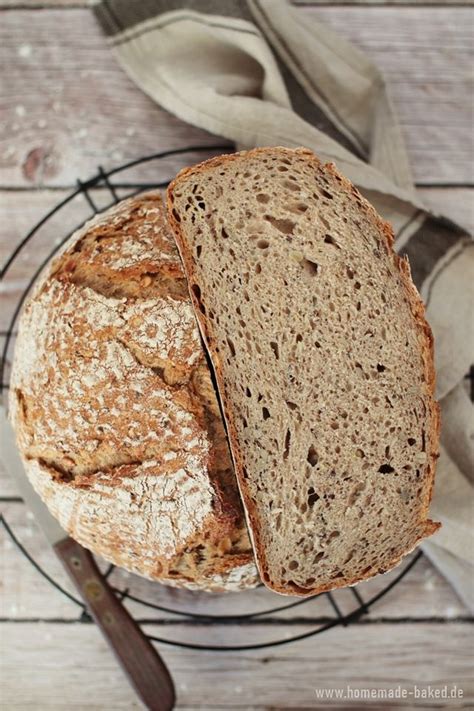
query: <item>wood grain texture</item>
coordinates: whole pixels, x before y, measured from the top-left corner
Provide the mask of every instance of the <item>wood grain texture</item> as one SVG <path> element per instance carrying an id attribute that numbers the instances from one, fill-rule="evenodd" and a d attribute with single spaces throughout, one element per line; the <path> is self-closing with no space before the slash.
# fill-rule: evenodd
<path id="1" fill-rule="evenodd" d="M 370 7 L 383 6 L 406 6 L 417 7 L 430 6 L 467 6 L 471 4 L 471 0 L 380 0 L 339 0 L 339 2 L 332 2 L 329 0 L 289 0 L 294 4 L 298 6 L 312 6 L 340 5 L 347 6 L 366 6 Z M 66 4 L 68 0 L 62 0 Z M 33 2 L 36 0 L 29 0 Z M 58 3 L 62 1 L 57 0 Z"/>
<path id="2" fill-rule="evenodd" d="M 472 91 L 472 79 L 470 75 L 472 40 L 471 30 L 473 17 L 471 9 L 405 7 L 367 8 L 345 8 L 345 13 L 331 8 L 306 8 L 309 16 L 324 22 L 365 51 L 384 74 L 404 133 L 415 180 L 420 183 L 472 183 L 474 148 L 472 133 L 472 107 L 466 99 Z"/>
<path id="3" fill-rule="evenodd" d="M 13 10 L 16 9 L 23 9 L 25 8 L 32 9 L 57 8 L 68 9 L 80 7 L 87 7 L 89 4 L 87 0 L 0 0 L 0 10 L 5 9 Z"/>
<path id="4" fill-rule="evenodd" d="M 311 5 L 322 6 L 327 5 L 352 6 L 439 6 L 467 6 L 471 4 L 471 0 L 410 0 L 377 0 L 344 0 L 334 3 L 329 0 L 290 0 L 295 6 L 306 6 Z M 50 7 L 67 9 L 81 7 L 87 7 L 89 4 L 88 0 L 0 0 L 0 9 L 30 8 L 37 9 L 50 8 Z"/>
<path id="5" fill-rule="evenodd" d="M 0 34 L 0 61 L 6 69 L 6 108 L 0 145 L 0 185 L 35 187 L 39 185 L 75 185 L 77 177 L 86 178 L 96 172 L 98 164 L 115 165 L 140 156 L 185 145 L 215 144 L 217 139 L 206 132 L 188 125 L 161 109 L 132 83 L 118 65 L 89 9 L 74 9 L 67 12 L 67 23 L 62 9 L 41 12 L 19 11 L 3 13 Z M 147 180 L 146 171 L 141 170 L 142 179 Z"/>
<path id="6" fill-rule="evenodd" d="M 138 696 L 150 711 L 170 711 L 175 705 L 175 690 L 169 671 L 155 648 L 146 637 L 141 628 L 127 611 L 110 587 L 106 579 L 102 577 L 91 554 L 71 538 L 66 538 L 54 545 L 55 551 L 86 604 L 89 611 L 115 655 L 130 682 L 135 689 Z"/>
<path id="7" fill-rule="evenodd" d="M 161 645 L 160 650 L 175 679 L 178 701 L 177 708 L 230 709 L 334 708 L 328 701 L 317 701 L 315 689 L 382 688 L 401 686 L 413 691 L 413 685 L 455 685 L 463 690 L 465 709 L 473 702 L 470 659 L 470 630 L 464 624 L 429 624 L 412 626 L 389 624 L 331 630 L 324 639 L 312 639 L 282 647 L 270 655 L 266 652 L 223 654 L 177 650 Z M 96 629 L 90 626 L 57 624 L 47 626 L 28 624 L 5 624 L 4 634 L 8 640 L 8 656 L 2 668 L 3 702 L 6 708 L 13 710 L 31 708 L 60 711 L 83 709 L 98 711 L 141 708 L 130 690 Z M 374 701 L 373 706 L 369 702 L 337 704 L 336 708 L 390 708 L 390 704 Z M 241 631 L 233 628 L 227 632 L 237 640 Z M 22 684 L 18 684 L 18 669 L 21 669 Z M 431 703 L 417 707 L 435 708 Z M 442 703 L 437 708 L 448 707 Z M 203 633 L 196 629 L 196 636 Z"/>
<path id="8" fill-rule="evenodd" d="M 152 152 L 157 146 L 216 141 L 209 134 L 189 126 L 164 112 L 134 86 L 117 64 L 89 9 L 67 10 L 67 23 L 63 19 L 65 10 L 51 9 L 40 12 L 20 10 L 3 13 L 0 38 L 0 59 L 5 70 L 5 116 L 0 149 L 0 184 L 6 186 L 71 185 L 77 176 L 88 176 L 100 162 L 107 165 Z M 472 17 L 470 8 L 388 7 L 301 7 L 299 11 L 332 27 L 366 51 L 385 73 L 406 137 L 417 182 L 472 184 L 471 110 L 467 98 L 470 86 L 470 28 Z"/>

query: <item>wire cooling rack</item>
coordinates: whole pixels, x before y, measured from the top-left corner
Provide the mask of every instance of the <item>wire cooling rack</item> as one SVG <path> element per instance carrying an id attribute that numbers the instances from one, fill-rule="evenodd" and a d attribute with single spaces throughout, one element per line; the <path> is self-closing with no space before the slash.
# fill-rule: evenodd
<path id="1" fill-rule="evenodd" d="M 237 651 L 261 649 L 277 646 L 314 636 L 339 625 L 346 626 L 356 621 L 402 580 L 422 556 L 420 552 L 410 557 L 397 571 L 353 587 L 322 594 L 312 598 L 289 601 L 261 586 L 255 590 L 236 593 L 213 594 L 174 590 L 123 571 L 98 560 L 104 575 L 139 623 L 146 626 L 147 635 L 152 641 L 184 648 L 213 651 Z M 107 171 L 99 167 L 97 174 L 85 181 L 77 180 L 77 188 L 57 204 L 33 227 L 12 252 L 0 273 L 6 295 L 6 310 L 2 310 L 1 336 L 4 340 L 0 365 L 0 392 L 3 398 L 8 390 L 9 370 L 20 310 L 37 277 L 51 258 L 74 232 L 87 220 L 128 196 L 153 188 L 165 188 L 178 169 L 209 156 L 229 151 L 229 145 L 192 146 L 146 156 Z M 92 621 L 83 602 L 68 590 L 66 579 L 53 576 L 37 560 L 5 517 L 0 515 L 0 521 L 11 540 L 36 570 L 58 593 L 65 596 L 78 607 L 79 622 L 88 623 Z M 148 632 L 150 625 L 173 629 L 173 620 L 188 623 L 180 627 L 190 632 L 191 639 L 159 636 Z M 236 638 L 234 625 L 239 628 L 239 643 L 231 644 L 213 643 L 213 639 Z M 228 634 L 213 635 L 218 626 L 226 626 Z M 280 637 L 267 639 L 266 634 L 279 630 Z"/>

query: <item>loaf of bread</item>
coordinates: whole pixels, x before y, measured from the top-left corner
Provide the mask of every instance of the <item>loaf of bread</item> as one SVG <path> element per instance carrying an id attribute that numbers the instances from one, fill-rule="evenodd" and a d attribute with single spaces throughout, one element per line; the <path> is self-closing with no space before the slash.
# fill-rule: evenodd
<path id="1" fill-rule="evenodd" d="M 11 379 L 10 411 L 28 476 L 38 493 L 69 534 L 87 548 L 119 566 L 152 579 L 193 589 L 235 590 L 255 585 L 258 580 L 223 424 L 174 240 L 165 219 L 160 194 L 155 191 L 127 200 L 93 220 L 72 237 L 63 253 L 52 263 L 37 285 L 21 317 Z"/>
<path id="2" fill-rule="evenodd" d="M 197 316 L 213 362 L 237 474 L 262 579 L 273 591 L 304 596 L 350 585 L 391 568 L 423 538 L 439 528 L 428 516 L 438 446 L 439 410 L 433 398 L 434 377 L 431 332 L 425 320 L 423 305 L 411 281 L 408 263 L 394 254 L 392 231 L 354 187 L 330 165 L 324 165 L 307 149 L 266 148 L 217 158 L 181 172 L 168 189 L 168 214 L 183 261 Z"/>

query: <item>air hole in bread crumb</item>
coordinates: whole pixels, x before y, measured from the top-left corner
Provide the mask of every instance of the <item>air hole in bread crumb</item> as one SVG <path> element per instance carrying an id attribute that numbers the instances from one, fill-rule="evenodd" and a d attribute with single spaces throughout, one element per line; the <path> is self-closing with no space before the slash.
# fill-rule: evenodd
<path id="1" fill-rule="evenodd" d="M 318 463 L 318 455 L 313 445 L 311 445 L 308 450 L 307 459 L 308 463 L 313 467 Z"/>
<path id="2" fill-rule="evenodd" d="M 288 407 L 290 410 L 294 410 L 297 409 L 298 406 L 295 403 L 290 401 L 286 401 L 286 403 Z"/>
<path id="3" fill-rule="evenodd" d="M 322 551 L 321 551 L 314 557 L 313 562 L 315 563 L 319 562 L 325 555 L 326 554 Z"/>
<path id="4" fill-rule="evenodd" d="M 379 372 L 383 372 L 387 369 L 386 368 L 383 364 L 379 364 L 378 362 L 377 367 L 377 371 Z"/>
<path id="5" fill-rule="evenodd" d="M 305 271 L 311 276 L 315 276 L 318 272 L 319 266 L 317 263 L 307 259 L 308 258 L 304 258 L 301 263 Z"/>
<path id="6" fill-rule="evenodd" d="M 296 341 L 297 343 L 302 342 L 303 338 L 301 334 L 297 333 L 299 334 L 296 334 Z"/>
<path id="7" fill-rule="evenodd" d="M 354 504 L 360 496 L 362 491 L 364 490 L 366 486 L 365 482 L 361 482 L 361 483 L 356 484 L 353 488 L 349 496 L 348 501 L 348 506 L 353 506 Z"/>
<path id="8" fill-rule="evenodd" d="M 286 433 L 284 447 L 283 455 L 283 459 L 286 460 L 288 459 L 290 445 L 291 439 L 291 433 L 289 429 L 288 429 Z"/>
<path id="9" fill-rule="evenodd" d="M 286 219 L 281 219 L 275 218 L 270 215 L 265 215 L 265 220 L 268 222 L 279 231 L 283 234 L 287 235 L 292 234 L 295 224 L 293 221 Z"/>
<path id="10" fill-rule="evenodd" d="M 299 565 L 298 561 L 294 560 L 293 560 L 289 562 L 288 568 L 291 570 L 296 570 L 299 566 Z"/>
<path id="11" fill-rule="evenodd" d="M 264 407 L 262 409 L 262 415 L 264 420 L 267 420 L 271 416 L 269 411 L 268 408 Z"/>
<path id="12" fill-rule="evenodd" d="M 343 563 L 343 565 L 345 565 L 353 558 L 355 553 L 355 549 L 354 549 L 352 550 L 351 550 L 346 558 Z"/>
<path id="13" fill-rule="evenodd" d="M 300 188 L 297 183 L 293 182 L 290 180 L 284 180 L 283 182 L 283 186 L 290 190 L 294 192 L 300 192 Z"/>
<path id="14" fill-rule="evenodd" d="M 392 473 L 396 470 L 390 465 L 388 464 L 384 464 L 380 466 L 378 470 L 380 473 L 387 474 Z"/>
<path id="15" fill-rule="evenodd" d="M 329 244 L 334 246 L 339 249 L 340 249 L 340 246 L 332 235 L 328 234 L 327 233 L 324 237 L 324 242 L 327 244 Z"/>
<path id="16" fill-rule="evenodd" d="M 232 356 L 235 357 L 236 353 L 235 347 L 233 341 L 228 337 L 226 338 Z"/>
<path id="17" fill-rule="evenodd" d="M 295 214 L 301 214 L 305 213 L 308 209 L 308 205 L 304 204 L 306 203 L 298 202 L 300 203 L 287 204 L 287 210 Z"/>
<path id="18" fill-rule="evenodd" d="M 271 198 L 268 194 L 262 193 L 258 193 L 256 196 L 257 201 L 262 204 L 265 204 L 269 202 Z"/>
<path id="19" fill-rule="evenodd" d="M 278 344 L 275 342 L 271 341 L 270 344 L 270 346 L 272 350 L 274 353 L 276 359 L 278 360 L 279 358 L 279 351 Z"/>
<path id="20" fill-rule="evenodd" d="M 202 245 L 197 245 L 196 248 L 196 254 L 198 258 L 201 256 L 202 250 Z"/>
<path id="21" fill-rule="evenodd" d="M 319 187 L 318 186 L 318 190 L 319 192 L 322 196 L 332 200 L 333 199 L 333 195 L 323 188 Z"/>
<path id="22" fill-rule="evenodd" d="M 173 216 L 175 220 L 179 223 L 181 222 L 181 219 L 176 209 L 174 208 L 172 211 Z"/>
<path id="23" fill-rule="evenodd" d="M 320 499 L 320 497 L 315 491 L 313 487 L 310 487 L 307 492 L 307 500 L 309 507 L 313 507 L 316 502 Z"/>
<path id="24" fill-rule="evenodd" d="M 252 394 L 249 388 L 247 386 L 245 392 L 246 392 L 246 396 L 250 398 L 252 397 Z"/>
<path id="25" fill-rule="evenodd" d="M 255 266 L 255 272 L 256 274 L 260 274 L 262 270 L 261 264 L 257 262 Z"/>
<path id="26" fill-rule="evenodd" d="M 229 235 L 225 227 L 222 227 L 221 230 L 221 236 L 226 239 L 230 238 L 229 237 Z"/>
<path id="27" fill-rule="evenodd" d="M 270 244 L 267 240 L 261 239 L 260 238 L 257 242 L 257 247 L 260 249 L 265 250 L 269 248 Z"/>
<path id="28" fill-rule="evenodd" d="M 361 283 L 358 281 L 357 280 L 354 284 L 354 288 L 357 290 L 359 290 L 361 287 Z"/>
<path id="29" fill-rule="evenodd" d="M 407 441 L 410 446 L 412 446 L 416 444 L 416 439 L 410 437 Z"/>

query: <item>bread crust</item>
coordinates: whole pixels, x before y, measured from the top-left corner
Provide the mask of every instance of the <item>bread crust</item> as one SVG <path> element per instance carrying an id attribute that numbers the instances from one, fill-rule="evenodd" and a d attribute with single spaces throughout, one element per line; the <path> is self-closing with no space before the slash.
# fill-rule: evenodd
<path id="1" fill-rule="evenodd" d="M 224 591 L 253 587 L 258 580 L 223 431 L 207 367 L 174 240 L 166 223 L 159 191 L 126 200 L 79 229 L 40 279 L 21 317 L 11 380 L 10 413 L 26 470 L 32 484 L 64 529 L 82 545 L 117 565 L 150 579 L 189 589 Z"/>
<path id="2" fill-rule="evenodd" d="M 372 570 L 365 575 L 335 580 L 329 584 L 316 586 L 308 590 L 295 585 L 290 589 L 269 580 L 267 573 L 267 561 L 257 522 L 256 507 L 249 495 L 245 482 L 242 457 L 231 407 L 224 394 L 222 366 L 208 326 L 208 320 L 199 307 L 199 301 L 191 289 L 190 294 L 196 316 L 214 368 L 240 491 L 242 498 L 257 562 L 262 579 L 266 586 L 281 594 L 305 597 L 319 594 L 332 589 L 354 585 L 393 568 L 424 538 L 436 532 L 441 524 L 427 518 L 433 490 L 435 467 L 439 452 L 440 408 L 434 397 L 435 375 L 433 357 L 433 338 L 431 329 L 426 320 L 424 305 L 412 281 L 408 260 L 400 257 L 393 251 L 394 236 L 391 225 L 382 219 L 375 210 L 350 181 L 338 172 L 334 164 L 323 165 L 313 152 L 305 148 L 291 149 L 280 147 L 258 148 L 238 153 L 214 157 L 196 166 L 183 169 L 168 187 L 167 196 L 168 219 L 174 233 L 189 285 L 196 281 L 193 255 L 187 248 L 179 217 L 174 207 L 174 192 L 190 175 L 197 176 L 207 171 L 239 159 L 243 156 L 254 157 L 280 152 L 283 157 L 291 153 L 303 155 L 316 166 L 321 167 L 337 179 L 340 188 L 357 201 L 359 209 L 365 213 L 383 236 L 387 251 L 391 256 L 401 278 L 420 340 L 420 347 L 424 370 L 425 400 L 430 413 L 430 426 L 427 439 L 427 478 L 430 483 L 425 495 L 419 523 L 421 532 L 413 547 L 402 554 L 391 559 L 384 569 Z"/>

